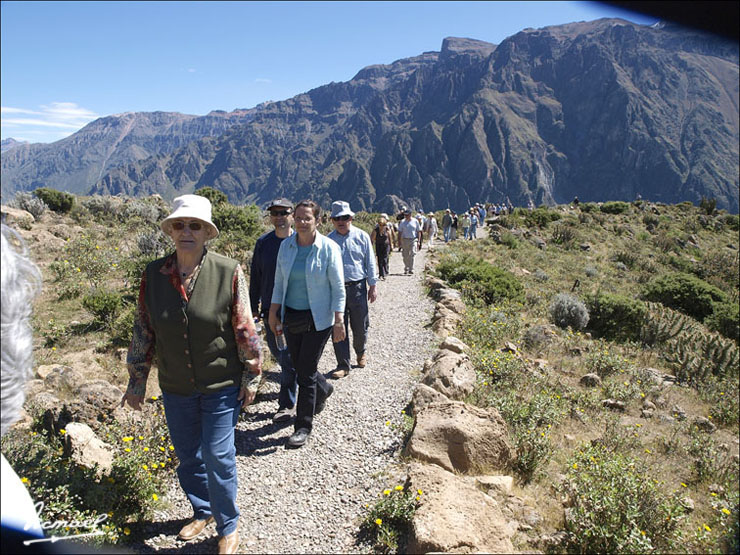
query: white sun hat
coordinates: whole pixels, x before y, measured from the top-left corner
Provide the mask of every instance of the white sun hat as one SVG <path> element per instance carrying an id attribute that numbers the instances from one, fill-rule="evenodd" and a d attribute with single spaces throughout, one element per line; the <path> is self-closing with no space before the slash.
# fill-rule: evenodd
<path id="1" fill-rule="evenodd" d="M 174 211 L 162 221 L 160 225 L 162 230 L 169 235 L 172 229 L 171 225 L 173 220 L 181 218 L 197 219 L 205 224 L 207 239 L 212 239 L 218 236 L 219 231 L 211 219 L 212 210 L 210 202 L 208 198 L 202 196 L 191 194 L 187 194 L 175 198 L 173 202 Z"/>

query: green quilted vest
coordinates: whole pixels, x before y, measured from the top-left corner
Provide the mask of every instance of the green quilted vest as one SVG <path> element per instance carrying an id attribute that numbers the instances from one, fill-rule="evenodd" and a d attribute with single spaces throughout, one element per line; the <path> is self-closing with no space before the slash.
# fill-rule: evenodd
<path id="1" fill-rule="evenodd" d="M 189 302 L 185 305 L 179 293 L 169 282 L 169 276 L 159 273 L 167 258 L 152 262 L 147 267 L 146 303 L 156 338 L 156 350 L 159 361 L 159 383 L 162 390 L 169 393 L 187 396 L 196 392 L 213 393 L 227 386 L 239 386 L 243 368 L 238 356 L 237 346 L 231 320 L 233 298 L 232 283 L 237 261 L 207 251 Z"/>

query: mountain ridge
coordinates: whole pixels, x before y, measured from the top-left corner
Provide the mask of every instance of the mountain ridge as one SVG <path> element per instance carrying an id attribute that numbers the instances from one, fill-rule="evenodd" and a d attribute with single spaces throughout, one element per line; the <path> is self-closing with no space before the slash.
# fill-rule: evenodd
<path id="1" fill-rule="evenodd" d="M 615 18 L 519 31 L 496 45 L 470 38 L 446 37 L 440 51 L 361 68 L 350 81 L 323 85 L 289 99 L 262 104 L 248 111 L 249 119 L 186 144 L 115 166 L 106 165 L 89 192 L 100 194 L 162 194 L 167 198 L 208 185 L 224 191 L 233 202 L 265 203 L 278 194 L 294 199 L 311 197 L 324 204 L 341 197 L 360 209 L 390 212 L 405 204 L 428 211 L 448 206 L 458 210 L 474 202 L 512 200 L 515 204 L 567 202 L 576 195 L 583 200 L 632 200 L 638 194 L 647 199 L 669 202 L 715 197 L 718 207 L 738 212 L 737 44 L 670 24 L 646 27 Z M 3 154 L 3 186 L 6 180 Z"/>

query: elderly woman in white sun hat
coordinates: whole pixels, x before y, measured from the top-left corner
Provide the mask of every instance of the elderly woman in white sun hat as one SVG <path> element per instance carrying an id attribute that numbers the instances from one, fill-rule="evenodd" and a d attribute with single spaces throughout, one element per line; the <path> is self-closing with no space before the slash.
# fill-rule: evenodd
<path id="1" fill-rule="evenodd" d="M 238 525 L 239 511 L 236 503 L 237 485 L 234 432 L 241 407 L 246 407 L 255 397 L 260 378 L 262 360 L 260 339 L 254 327 L 246 281 L 238 262 L 209 251 L 204 244 L 218 235 L 218 230 L 211 220 L 211 204 L 207 198 L 196 195 L 184 195 L 174 199 L 174 210 L 161 224 L 161 229 L 174 240 L 175 252 L 148 265 L 143 273 L 139 292 L 138 309 L 127 359 L 130 378 L 123 402 L 138 410 L 144 398 L 147 378 L 155 351 L 159 360 L 158 375 L 169 432 L 180 463 L 177 471 L 180 484 L 193 507 L 194 516 L 179 532 L 180 539 L 187 541 L 198 537 L 213 519 L 219 538 L 219 553 L 235 553 L 239 546 Z"/>

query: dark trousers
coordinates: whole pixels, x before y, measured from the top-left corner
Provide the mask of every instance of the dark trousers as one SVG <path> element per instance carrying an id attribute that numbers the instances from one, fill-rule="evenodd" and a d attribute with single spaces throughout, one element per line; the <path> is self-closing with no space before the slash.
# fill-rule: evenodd
<path id="1" fill-rule="evenodd" d="M 376 251 L 379 273 L 379 277 L 384 277 L 389 274 L 389 258 L 390 250 L 386 248 L 377 248 Z"/>
<path id="2" fill-rule="evenodd" d="M 302 428 L 312 430 L 312 423 L 317 397 L 323 398 L 327 397 L 329 386 L 324 375 L 317 371 L 318 365 L 328 339 L 332 331 L 332 327 L 323 330 L 306 332 L 301 334 L 291 334 L 286 328 L 284 333 L 292 361 L 297 374 L 298 392 L 295 426 L 296 431 Z"/>
<path id="3" fill-rule="evenodd" d="M 285 409 L 291 409 L 296 405 L 297 391 L 297 385 L 296 372 L 293 366 L 290 354 L 290 350 L 286 349 L 282 351 L 278 350 L 275 337 L 269 325 L 264 325 L 266 341 L 269 349 L 272 355 L 278 363 L 281 369 L 280 380 L 280 389 L 278 399 L 278 410 Z M 267 323 L 267 318 L 263 315 L 263 321 Z"/>
<path id="4" fill-rule="evenodd" d="M 343 341 L 333 344 L 337 363 L 337 367 L 349 371 L 351 367 L 350 362 L 349 331 L 351 327 L 353 349 L 359 358 L 365 351 L 369 321 L 369 313 L 367 297 L 367 288 L 366 280 L 345 283 L 346 299 L 345 316 L 344 320 L 346 337 Z"/>

